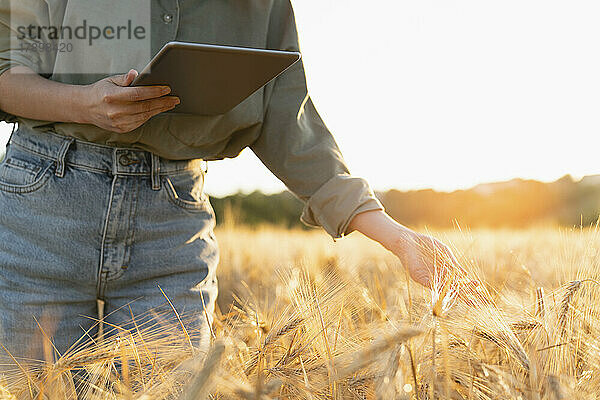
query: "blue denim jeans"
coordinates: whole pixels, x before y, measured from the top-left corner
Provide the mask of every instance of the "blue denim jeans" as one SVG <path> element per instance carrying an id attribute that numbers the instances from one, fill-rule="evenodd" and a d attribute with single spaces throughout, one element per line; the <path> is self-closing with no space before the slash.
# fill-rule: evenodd
<path id="1" fill-rule="evenodd" d="M 14 132 L 8 142 L 6 156 L 0 164 L 0 343 L 18 358 L 43 359 L 43 335 L 50 336 L 57 350 L 62 353 L 96 324 L 99 304 L 103 304 L 106 326 L 125 325 L 134 317 L 166 303 L 167 296 L 178 313 L 194 316 L 203 328 L 203 346 L 210 342 L 210 331 L 205 321 L 212 322 L 215 301 L 218 294 L 216 272 L 218 261 L 218 247 L 214 236 L 215 216 L 207 195 L 203 192 L 204 176 L 202 160 L 164 160 L 150 152 L 137 149 L 104 146 L 55 134 L 28 131 L 23 128 Z M 97 326 L 88 333 L 91 338 L 98 333 Z"/>

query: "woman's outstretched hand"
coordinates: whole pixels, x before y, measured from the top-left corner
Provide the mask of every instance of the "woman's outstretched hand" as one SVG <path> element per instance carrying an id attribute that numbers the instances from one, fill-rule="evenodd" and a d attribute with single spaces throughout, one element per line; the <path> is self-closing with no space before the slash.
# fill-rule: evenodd
<path id="1" fill-rule="evenodd" d="M 361 213 L 355 216 L 349 226 L 349 231 L 357 230 L 381 244 L 396 255 L 407 270 L 413 280 L 426 287 L 432 287 L 434 278 L 438 281 L 444 281 L 447 273 L 460 271 L 458 261 L 449 247 L 433 237 L 415 232 L 396 222 L 383 211 L 376 210 Z"/>
<path id="2" fill-rule="evenodd" d="M 170 91 L 169 86 L 145 86 L 133 87 L 129 86 L 138 75 L 137 71 L 131 69 L 127 74 L 108 77 L 90 85 L 84 86 L 84 103 L 82 123 L 89 123 L 110 131 L 121 133 L 129 132 L 140 126 L 153 116 L 173 108 L 180 102 L 176 96 L 167 96 Z"/>
<path id="3" fill-rule="evenodd" d="M 440 282 L 445 282 L 448 274 L 460 272 L 458 268 L 459 264 L 451 249 L 443 243 L 431 236 L 417 233 L 409 230 L 394 242 L 389 245 L 389 249 L 398 257 L 414 281 L 426 287 L 431 287 L 433 278 Z"/>

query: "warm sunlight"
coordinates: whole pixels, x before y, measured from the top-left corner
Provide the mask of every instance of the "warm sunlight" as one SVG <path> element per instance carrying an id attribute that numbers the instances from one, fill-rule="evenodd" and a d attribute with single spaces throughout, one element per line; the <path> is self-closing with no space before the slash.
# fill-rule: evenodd
<path id="1" fill-rule="evenodd" d="M 243 0 L 140 0 L 147 13 L 131 1 L 0 0 L 0 120 L 20 121 L 5 148 L 12 126 L 0 122 L 0 398 L 61 400 L 398 399 L 593 400 L 600 394 L 600 164 L 597 157 L 600 128 L 600 3 L 596 0 Z"/>
<path id="2" fill-rule="evenodd" d="M 550 181 L 569 173 L 577 177 L 600 172 L 595 140 L 600 128 L 598 113 L 600 109 L 600 54 L 596 50 L 600 27 L 597 22 L 600 4 L 592 1 L 480 1 L 403 1 L 381 0 L 371 7 L 357 0 L 303 0 L 294 2 L 310 89 L 317 107 L 336 138 L 353 173 L 365 177 L 376 190 L 434 187 L 445 190 L 471 186 L 479 183 L 522 177 Z M 283 187 L 256 159 L 250 151 L 245 151 L 239 159 L 211 164 L 207 184 L 209 193 L 218 195 L 244 190 L 280 191 Z"/>
<path id="3" fill-rule="evenodd" d="M 516 177 L 553 180 L 567 174 L 582 176 L 600 172 L 595 143 L 600 124 L 597 114 L 600 107 L 600 54 L 594 50 L 600 29 L 595 17 L 600 11 L 600 4 L 590 1 L 561 2 L 555 1 L 504 1 L 500 3 L 487 1 L 380 1 L 377 7 L 366 7 L 358 0 L 338 1 L 304 0 L 294 2 L 310 89 L 318 108 L 338 141 L 354 174 L 365 176 L 376 190 L 432 187 L 447 190 Z M 273 190 L 280 188 L 248 151 L 241 159 L 212 167 L 208 184 L 211 191 L 219 195 L 240 188 L 250 190 L 256 187 Z M 236 173 L 242 164 L 245 174 Z"/>

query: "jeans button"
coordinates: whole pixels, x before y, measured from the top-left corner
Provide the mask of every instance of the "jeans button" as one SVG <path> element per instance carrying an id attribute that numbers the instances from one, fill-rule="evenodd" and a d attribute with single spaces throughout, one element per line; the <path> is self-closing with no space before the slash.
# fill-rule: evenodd
<path id="1" fill-rule="evenodd" d="M 119 161 L 118 159 L 120 165 L 123 166 L 127 166 L 131 164 L 131 161 L 128 155 L 129 154 L 122 154 L 121 156 L 120 154 Z"/>
<path id="2" fill-rule="evenodd" d="M 173 20 L 173 16 L 172 14 L 164 13 L 162 17 L 163 21 L 168 24 L 172 22 Z"/>

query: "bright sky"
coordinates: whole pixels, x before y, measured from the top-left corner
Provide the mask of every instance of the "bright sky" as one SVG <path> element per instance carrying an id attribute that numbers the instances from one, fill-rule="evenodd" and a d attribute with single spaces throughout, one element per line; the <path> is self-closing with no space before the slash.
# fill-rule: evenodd
<path id="1" fill-rule="evenodd" d="M 295 0 L 295 7 L 310 92 L 317 107 L 341 148 L 353 174 L 367 178 L 375 190 L 429 188 L 444 190 L 468 187 L 478 183 L 522 177 L 550 181 L 568 173 L 577 176 L 600 173 L 599 141 L 600 127 L 600 54 L 598 50 L 600 34 L 600 5 L 597 1 L 515 0 L 380 0 L 369 2 L 354 0 Z M 248 150 L 236 159 L 211 163 L 206 189 L 212 196 L 259 189 L 270 193 L 284 188 Z"/>

